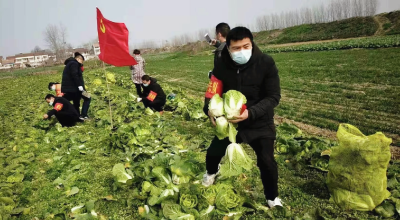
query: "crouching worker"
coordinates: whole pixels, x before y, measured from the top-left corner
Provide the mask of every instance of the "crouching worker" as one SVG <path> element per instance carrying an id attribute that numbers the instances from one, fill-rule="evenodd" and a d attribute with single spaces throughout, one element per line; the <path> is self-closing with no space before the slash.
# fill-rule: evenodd
<path id="1" fill-rule="evenodd" d="M 148 107 L 154 109 L 154 110 L 160 112 L 162 115 L 163 111 L 163 108 L 166 102 L 166 96 L 163 90 L 159 84 L 158 84 L 156 79 L 151 77 L 145 74 L 142 78 L 144 88 L 143 95 L 143 102 L 146 108 Z"/>
<path id="2" fill-rule="evenodd" d="M 76 125 L 76 122 L 80 121 L 79 116 L 79 114 L 71 103 L 66 99 L 62 97 L 55 97 L 54 95 L 48 94 L 45 98 L 46 102 L 51 106 L 54 108 L 42 117 L 44 118 L 42 119 L 48 119 L 55 115 L 55 116 L 59 122 L 63 127 L 70 127 Z"/>
<path id="3" fill-rule="evenodd" d="M 63 97 L 64 94 L 61 91 L 61 84 L 57 82 L 50 82 L 48 86 L 48 89 L 52 91 L 55 91 L 56 92 L 56 96 L 59 97 Z"/>

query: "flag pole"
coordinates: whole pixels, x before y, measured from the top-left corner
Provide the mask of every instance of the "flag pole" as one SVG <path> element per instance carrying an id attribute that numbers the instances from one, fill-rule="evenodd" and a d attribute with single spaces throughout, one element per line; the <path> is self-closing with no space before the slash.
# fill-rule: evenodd
<path id="1" fill-rule="evenodd" d="M 113 124 L 112 111 L 110 101 L 110 93 L 109 84 L 107 79 L 106 72 L 105 68 L 104 61 L 102 61 L 102 65 L 104 73 L 105 79 L 106 77 L 106 82 L 109 96 L 108 94 L 108 101 L 109 107 L 110 117 L 111 127 L 111 131 L 113 128 Z"/>

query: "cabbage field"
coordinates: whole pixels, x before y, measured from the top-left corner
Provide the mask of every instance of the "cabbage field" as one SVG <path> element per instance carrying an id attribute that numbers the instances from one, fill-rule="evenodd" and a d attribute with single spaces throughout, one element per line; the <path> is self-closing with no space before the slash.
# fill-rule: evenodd
<path id="1" fill-rule="evenodd" d="M 400 47 L 400 35 L 390 35 L 388 36 L 374 37 L 364 38 L 360 38 L 344 40 L 329 42 L 318 43 L 308 44 L 303 44 L 292 46 L 281 46 L 277 45 L 274 47 L 268 47 L 262 51 L 268 53 L 290 52 L 301 51 L 327 51 L 334 50 L 357 49 L 372 49 L 383 48 Z"/>
<path id="2" fill-rule="evenodd" d="M 179 54 L 162 54 L 148 57 L 147 73 L 157 78 L 167 94 L 176 93 L 176 100 L 168 101 L 163 115 L 144 109 L 143 104 L 135 101 L 135 89 L 131 81 L 128 68 L 107 67 L 106 78 L 101 68 L 87 67 L 84 74 L 88 89 L 92 96 L 92 102 L 89 112 L 91 120 L 72 128 L 63 128 L 54 121 L 42 121 L 42 115 L 50 108 L 43 98 L 47 93 L 47 83 L 61 81 L 61 72 L 51 72 L 26 75 L 18 74 L 0 78 L 0 220 L 9 219 L 300 219 L 395 219 L 399 217 L 400 202 L 400 162 L 392 160 L 389 165 L 387 187 L 392 196 L 375 210 L 366 212 L 343 210 L 329 201 L 330 195 L 326 184 L 330 150 L 338 145 L 337 141 L 309 135 L 291 124 L 278 124 L 275 156 L 279 169 L 279 193 L 285 207 L 271 209 L 267 208 L 257 165 L 237 176 L 219 178 L 213 186 L 205 189 L 200 183 L 205 170 L 205 153 L 216 131 L 202 111 L 204 91 L 207 85 L 207 72 L 212 64 L 211 57 L 206 55 L 190 56 Z M 320 57 L 328 59 L 317 61 L 318 67 L 312 65 L 308 59 L 316 59 L 314 54 L 303 53 L 274 55 L 281 72 L 283 99 L 277 110 L 278 114 L 294 119 L 301 118 L 306 122 L 319 115 L 321 119 L 313 124 L 337 130 L 337 121 L 354 124 L 369 135 L 379 130 L 392 135 L 400 129 L 393 124 L 400 118 L 391 116 L 396 115 L 395 106 L 398 101 L 390 98 L 399 88 L 399 75 L 388 71 L 398 65 L 391 56 L 398 52 L 397 48 L 371 52 L 371 57 L 386 55 L 386 66 L 374 60 L 378 72 L 391 80 L 384 84 L 382 77 L 365 70 L 373 65 L 360 67 L 359 74 L 365 74 L 365 78 L 359 77 L 359 83 L 372 83 L 375 87 L 365 87 L 363 91 L 377 95 L 374 100 L 368 95 L 356 100 L 357 106 L 349 104 L 348 109 L 336 108 L 342 117 L 348 116 L 348 121 L 333 117 L 330 122 L 322 120 L 330 118 L 329 111 L 334 111 L 339 102 L 351 103 L 340 97 L 342 89 L 351 94 L 347 83 L 355 83 L 351 76 L 336 76 L 333 69 L 322 74 L 339 57 L 363 57 L 363 52 L 318 52 Z M 314 72 L 316 86 L 304 89 L 303 95 L 309 93 L 311 97 L 322 97 L 313 101 L 324 103 L 323 94 L 336 92 L 340 95 L 331 99 L 334 110 L 315 103 L 308 109 L 306 99 L 301 100 L 302 81 L 307 86 L 313 85 L 307 79 L 306 69 Z M 352 123 L 364 111 L 370 115 L 366 122 Z M 386 99 L 387 107 L 375 106 L 385 94 L 390 97 Z M 343 58 L 341 62 L 348 71 L 351 62 L 362 62 Z M 249 146 L 242 145 L 252 160 L 256 160 L 255 155 Z M 356 112 L 351 109 L 363 104 L 372 108 Z M 108 100 L 112 100 L 113 128 L 110 120 Z M 335 83 L 337 87 L 322 87 L 321 81 Z M 381 112 L 385 112 L 388 119 L 381 121 L 371 116 L 386 117 Z M 378 94 L 378 84 L 387 86 Z M 110 82 L 110 93 L 105 84 Z M 378 120 L 374 125 L 369 120 Z M 353 112 L 355 119 L 349 116 Z"/>

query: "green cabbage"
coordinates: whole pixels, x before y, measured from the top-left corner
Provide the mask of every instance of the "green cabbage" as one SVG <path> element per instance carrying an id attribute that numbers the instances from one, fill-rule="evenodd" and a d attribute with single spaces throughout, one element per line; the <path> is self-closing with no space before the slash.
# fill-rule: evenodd
<path id="1" fill-rule="evenodd" d="M 237 125 L 233 124 L 234 123 L 229 123 L 228 129 L 229 133 L 229 141 L 232 143 L 236 143 L 236 139 L 237 133 L 238 133 L 236 129 Z"/>
<path id="2" fill-rule="evenodd" d="M 106 76 L 106 78 L 107 82 L 112 83 L 116 83 L 115 75 L 112 73 L 107 71 Z"/>
<path id="3" fill-rule="evenodd" d="M 217 186 L 215 185 L 210 185 L 212 186 L 203 189 L 201 195 L 206 200 L 208 204 L 214 206 L 215 204 L 215 199 L 218 191 L 217 190 Z"/>
<path id="4" fill-rule="evenodd" d="M 181 209 L 181 206 L 177 204 L 172 204 L 168 203 L 162 205 L 162 211 L 165 218 L 173 220 L 179 219 L 182 220 L 195 220 L 195 218 L 193 215 L 189 214 L 183 213 Z"/>
<path id="5" fill-rule="evenodd" d="M 230 90 L 223 95 L 224 103 L 224 107 L 225 115 L 227 119 L 232 119 L 235 117 L 240 116 L 240 113 L 243 105 L 246 104 L 247 100 L 246 98 L 241 92 L 233 90 Z"/>
<path id="6" fill-rule="evenodd" d="M 198 202 L 197 197 L 196 195 L 184 194 L 182 194 L 180 198 L 180 205 L 183 207 L 190 208 L 192 208 L 196 207 Z"/>
<path id="7" fill-rule="evenodd" d="M 93 82 L 94 85 L 99 86 L 103 83 L 102 82 L 100 79 L 95 79 Z"/>
<path id="8" fill-rule="evenodd" d="M 142 193 L 146 193 L 151 192 L 152 186 L 153 186 L 150 182 L 146 181 L 145 180 L 142 184 Z"/>
<path id="9" fill-rule="evenodd" d="M 387 201 L 384 201 L 382 204 L 375 208 L 375 212 L 379 215 L 385 218 L 388 218 L 394 216 L 396 212 L 394 205 Z"/>
<path id="10" fill-rule="evenodd" d="M 150 208 L 146 205 L 142 206 L 144 207 L 139 207 L 138 210 L 139 215 L 143 218 L 146 219 L 151 220 L 155 220 L 160 219 L 152 213 L 150 212 Z"/>
<path id="11" fill-rule="evenodd" d="M 205 220 L 209 220 L 213 219 L 214 216 L 213 216 L 215 209 L 215 207 L 210 205 L 209 205 L 207 209 L 202 210 L 199 214 L 199 219 Z"/>
<path id="12" fill-rule="evenodd" d="M 216 198 L 216 207 L 221 210 L 227 211 L 229 212 L 230 210 L 242 205 L 244 201 L 243 202 L 243 198 L 236 194 L 232 188 L 224 187 L 226 188 L 219 189 Z"/>
<path id="13" fill-rule="evenodd" d="M 153 167 L 152 173 L 159 181 L 163 182 L 167 185 L 171 183 L 172 181 L 171 177 L 170 176 L 167 172 L 165 168 L 161 167 L 155 167 L 154 169 Z"/>
<path id="14" fill-rule="evenodd" d="M 153 115 L 154 114 L 153 110 L 151 110 L 148 106 L 145 110 L 145 114 L 149 115 Z"/>
<path id="15" fill-rule="evenodd" d="M 232 176 L 236 176 L 244 172 L 244 169 L 249 171 L 252 167 L 253 162 L 244 150 L 242 146 L 239 144 L 235 143 L 231 143 L 226 149 L 226 153 L 220 168 L 221 176 L 228 177 Z"/>
<path id="16" fill-rule="evenodd" d="M 229 132 L 228 125 L 230 124 L 225 117 L 221 116 L 216 119 L 216 136 L 221 140 L 229 136 Z"/>
<path id="17" fill-rule="evenodd" d="M 173 174 L 172 177 L 172 182 L 177 185 L 187 183 L 189 183 L 191 178 L 190 176 L 179 176 L 175 174 Z"/>
<path id="18" fill-rule="evenodd" d="M 220 94 L 215 94 L 211 99 L 209 103 L 209 110 L 214 117 L 219 117 L 223 115 L 224 115 L 224 104 L 223 99 L 218 95 Z"/>
<path id="19" fill-rule="evenodd" d="M 126 180 L 132 179 L 132 176 L 131 176 L 126 172 L 125 167 L 123 164 L 119 163 L 114 166 L 112 172 L 114 176 L 116 176 L 118 182 L 125 183 L 128 181 Z"/>
<path id="20" fill-rule="evenodd" d="M 151 188 L 153 188 L 150 194 L 152 196 L 148 199 L 148 203 L 151 207 L 152 206 L 159 204 L 165 200 L 172 198 L 176 195 L 176 193 L 174 189 L 168 189 L 162 190 L 154 186 Z M 160 192 L 161 190 L 161 194 Z"/>

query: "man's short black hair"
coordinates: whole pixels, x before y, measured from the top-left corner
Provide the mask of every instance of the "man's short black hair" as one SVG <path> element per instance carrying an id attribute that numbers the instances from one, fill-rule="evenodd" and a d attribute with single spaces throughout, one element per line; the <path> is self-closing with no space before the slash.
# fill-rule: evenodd
<path id="1" fill-rule="evenodd" d="M 152 79 L 151 78 L 149 75 L 143 75 L 142 78 L 142 80 L 148 81 Z"/>
<path id="2" fill-rule="evenodd" d="M 226 23 L 219 23 L 216 27 L 216 34 L 220 33 L 222 36 L 222 37 L 226 38 L 230 30 L 230 26 Z"/>
<path id="3" fill-rule="evenodd" d="M 242 40 L 246 38 L 249 38 L 253 45 L 253 36 L 251 32 L 248 28 L 244 27 L 235 27 L 229 32 L 226 39 L 226 43 L 229 48 L 232 39 L 232 41 L 237 41 Z"/>
<path id="4" fill-rule="evenodd" d="M 47 94 L 45 98 L 45 100 L 52 98 L 55 98 L 55 96 L 51 94 Z"/>
<path id="5" fill-rule="evenodd" d="M 55 84 L 60 84 L 57 82 L 50 82 L 48 86 L 48 89 L 51 90 L 52 86 Z"/>
<path id="6" fill-rule="evenodd" d="M 136 49 L 133 51 L 133 54 L 138 55 L 140 54 L 140 50 Z"/>
<path id="7" fill-rule="evenodd" d="M 74 58 L 77 58 L 79 55 L 83 60 L 84 62 L 85 60 L 84 56 L 80 53 L 79 52 L 75 52 L 74 54 Z"/>

